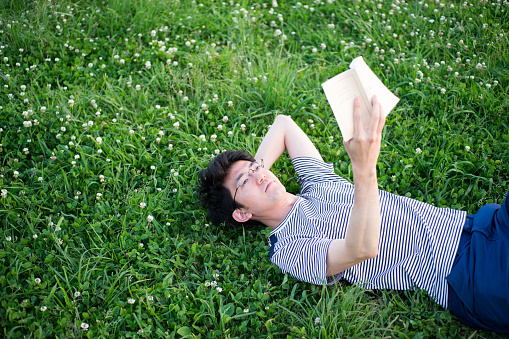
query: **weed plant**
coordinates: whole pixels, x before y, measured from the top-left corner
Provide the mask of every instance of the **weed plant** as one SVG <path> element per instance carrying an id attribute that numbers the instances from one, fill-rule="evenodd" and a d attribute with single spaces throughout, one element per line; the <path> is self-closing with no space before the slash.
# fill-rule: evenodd
<path id="1" fill-rule="evenodd" d="M 360 55 L 401 101 L 387 119 L 378 166 L 380 188 L 438 206 L 460 209 L 473 213 L 484 204 L 501 202 L 509 188 L 509 40 L 508 0 L 452 1 L 315 0 L 259 2 L 220 0 L 89 0 L 3 0 L 0 5 L 0 320 L 1 336 L 8 338 L 138 337 L 241 338 L 436 337 L 495 338 L 496 334 L 466 327 L 427 297 L 425 291 L 367 291 L 342 283 L 329 287 L 313 286 L 284 275 L 268 258 L 267 228 L 233 229 L 209 224 L 204 210 L 196 206 L 195 187 L 199 170 L 222 150 L 243 148 L 253 154 L 276 114 L 291 115 L 314 142 L 325 159 L 333 163 L 337 173 L 352 180 L 351 168 L 339 130 L 319 84 L 348 68 L 350 61 Z M 298 194 L 299 186 L 289 158 L 282 157 L 273 168 L 289 191 Z"/>

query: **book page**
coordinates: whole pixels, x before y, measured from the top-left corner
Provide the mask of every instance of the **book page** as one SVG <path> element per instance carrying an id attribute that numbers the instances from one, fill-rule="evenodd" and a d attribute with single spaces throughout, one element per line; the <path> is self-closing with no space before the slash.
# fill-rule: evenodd
<path id="1" fill-rule="evenodd" d="M 384 114 L 387 116 L 390 112 L 396 105 L 399 101 L 399 98 L 394 95 L 381 81 L 365 62 L 361 56 L 354 59 L 350 64 L 350 68 L 357 70 L 359 77 L 364 88 L 367 94 L 370 101 L 371 101 L 372 96 L 376 94 L 382 106 Z"/>
<path id="2" fill-rule="evenodd" d="M 371 103 L 363 88 L 361 81 L 355 69 L 351 69 L 341 73 L 321 84 L 339 126 L 344 140 L 347 141 L 353 138 L 354 128 L 353 115 L 354 99 L 357 95 L 361 97 L 361 114 L 363 126 L 368 129 L 371 115 Z"/>

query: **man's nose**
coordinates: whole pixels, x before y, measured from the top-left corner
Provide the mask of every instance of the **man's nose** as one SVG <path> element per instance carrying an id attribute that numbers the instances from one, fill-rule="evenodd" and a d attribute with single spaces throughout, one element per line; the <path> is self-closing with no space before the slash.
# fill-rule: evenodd
<path id="1" fill-rule="evenodd" d="M 265 174 L 259 171 L 257 171 L 252 174 L 255 179 L 257 184 L 260 184 L 265 180 L 266 176 Z"/>

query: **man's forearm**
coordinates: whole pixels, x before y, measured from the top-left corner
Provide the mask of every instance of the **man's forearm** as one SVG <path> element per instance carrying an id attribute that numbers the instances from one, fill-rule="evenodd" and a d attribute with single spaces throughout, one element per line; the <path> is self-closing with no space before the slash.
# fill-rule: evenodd
<path id="1" fill-rule="evenodd" d="M 301 156 L 311 157 L 322 160 L 321 156 L 313 144 L 308 137 L 296 124 L 289 116 L 279 115 L 274 121 L 274 122 L 264 138 L 255 156 L 257 160 L 263 159 L 265 168 L 269 169 L 278 158 L 287 150 L 291 159 Z"/>
<path id="2" fill-rule="evenodd" d="M 277 116 L 264 138 L 257 151 L 255 157 L 258 161 L 263 159 L 265 168 L 269 169 L 278 158 L 283 154 L 286 149 L 285 140 L 285 136 L 286 132 L 285 123 L 282 116 Z"/>
<path id="3" fill-rule="evenodd" d="M 347 246 L 358 253 L 359 256 L 364 259 L 371 258 L 377 255 L 380 232 L 380 206 L 376 172 L 372 174 L 362 176 L 354 177 L 354 201 L 346 234 Z"/>

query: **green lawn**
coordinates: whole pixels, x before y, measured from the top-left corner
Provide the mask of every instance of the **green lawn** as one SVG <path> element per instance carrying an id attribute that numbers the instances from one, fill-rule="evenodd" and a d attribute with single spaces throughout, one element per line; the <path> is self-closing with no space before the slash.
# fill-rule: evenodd
<path id="1" fill-rule="evenodd" d="M 378 167 L 380 188 L 442 207 L 451 207 L 474 213 L 485 203 L 501 202 L 509 188 L 509 1 L 447 1 L 305 0 L 258 3 L 245 1 L 183 0 L 3 0 L 0 5 L 0 336 L 8 338 L 139 337 L 197 338 L 272 337 L 280 338 L 397 337 L 435 337 L 496 338 L 497 334 L 468 328 L 428 298 L 425 291 L 365 291 L 342 282 L 332 287 L 313 286 L 284 275 L 268 258 L 267 228 L 233 229 L 209 223 L 194 194 L 198 171 L 222 150 L 242 148 L 254 154 L 275 115 L 290 114 L 314 142 L 326 161 L 333 162 L 337 173 L 352 180 L 351 168 L 337 124 L 320 86 L 322 82 L 347 69 L 351 60 L 359 55 L 401 100 L 387 120 Z M 290 192 L 298 193 L 299 185 L 289 159 L 285 156 L 272 167 Z"/>

